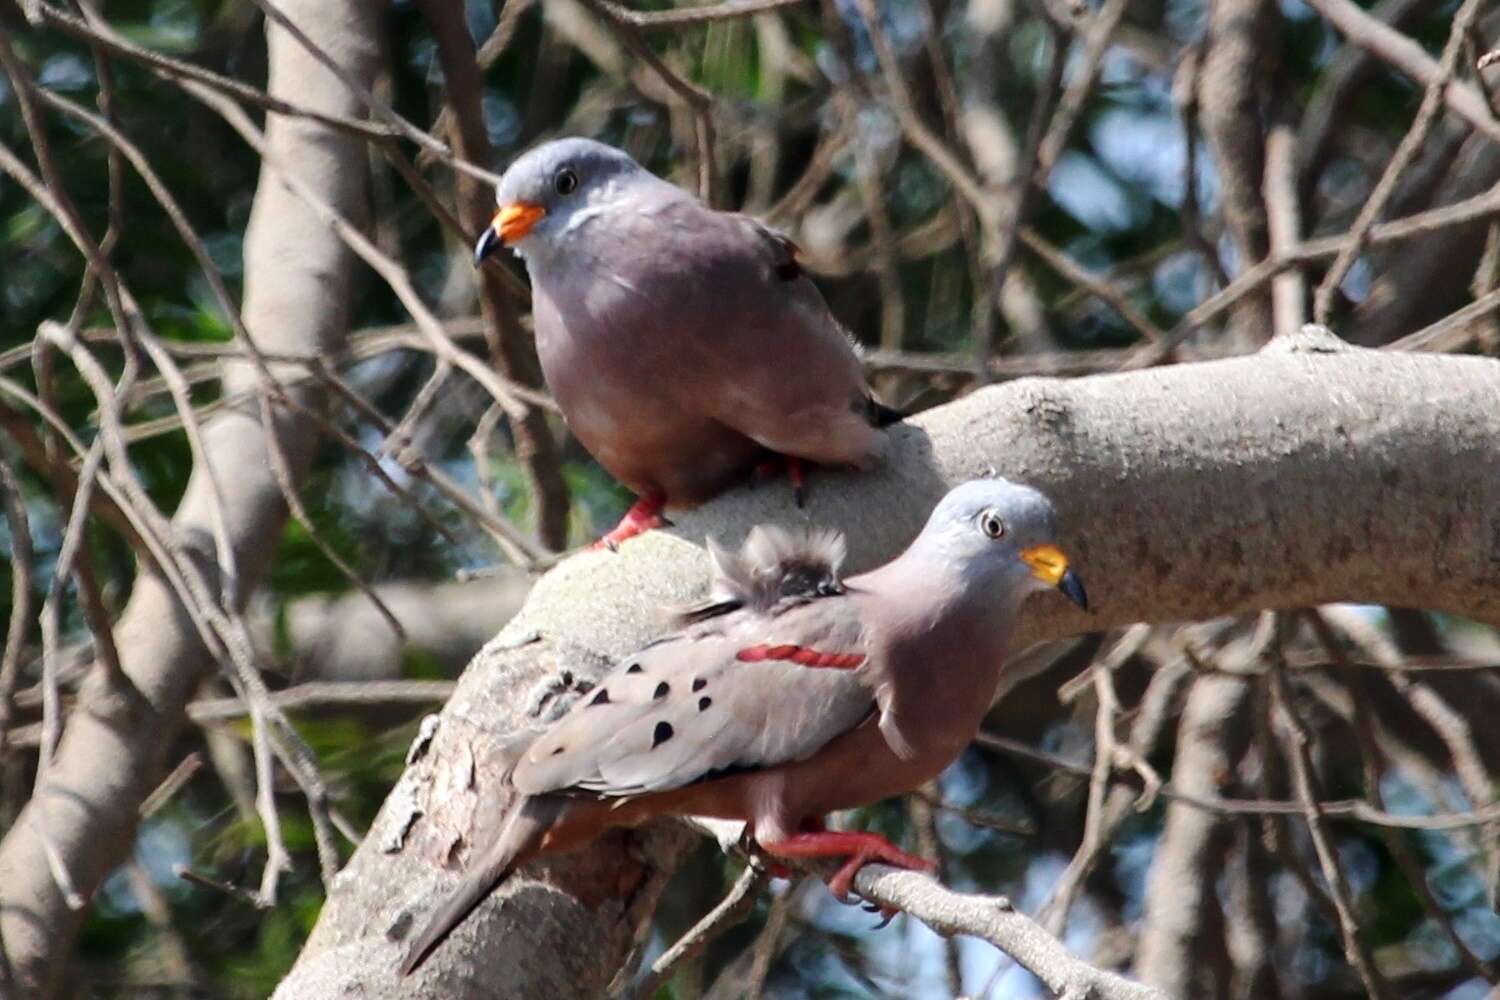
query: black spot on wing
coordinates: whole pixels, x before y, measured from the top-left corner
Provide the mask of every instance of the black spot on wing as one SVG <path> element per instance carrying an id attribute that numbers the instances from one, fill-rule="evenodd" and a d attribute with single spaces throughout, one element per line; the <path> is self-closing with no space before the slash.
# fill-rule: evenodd
<path id="1" fill-rule="evenodd" d="M 674 730 L 670 723 L 663 721 L 659 721 L 656 726 L 653 735 L 652 749 L 654 749 L 674 736 Z"/>
<path id="2" fill-rule="evenodd" d="M 662 681 L 657 686 L 653 694 L 653 699 L 658 700 L 667 696 L 670 691 L 670 687 L 667 681 Z"/>
<path id="3" fill-rule="evenodd" d="M 590 706 L 610 704 L 610 700 L 607 688 L 600 688 L 596 695 L 589 702 Z"/>
<path id="4" fill-rule="evenodd" d="M 706 685 L 706 680 L 700 677 L 693 680 L 691 687 L 692 692 L 697 692 L 703 689 Z"/>
<path id="5" fill-rule="evenodd" d="M 700 712 L 706 710 L 712 704 L 712 700 L 709 696 L 704 696 L 699 699 L 698 706 Z"/>
<path id="6" fill-rule="evenodd" d="M 636 674 L 641 673 L 643 669 L 641 664 L 638 662 L 633 662 L 627 667 L 625 672 L 628 674 Z"/>

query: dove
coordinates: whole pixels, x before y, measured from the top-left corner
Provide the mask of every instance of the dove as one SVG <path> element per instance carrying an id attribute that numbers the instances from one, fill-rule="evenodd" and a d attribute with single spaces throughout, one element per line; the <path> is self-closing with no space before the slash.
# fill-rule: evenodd
<path id="1" fill-rule="evenodd" d="M 843 579 L 843 536 L 821 531 L 798 538 L 778 529 L 757 527 L 737 554 L 710 547 L 714 580 L 706 600 L 679 613 L 675 629 L 624 659 L 550 726 L 521 738 L 507 752 L 499 780 L 515 797 L 493 842 L 471 861 L 456 890 L 436 910 L 409 945 L 401 970 L 409 975 L 515 868 L 538 856 L 582 848 L 610 827 L 633 826 L 662 815 L 698 815 L 745 822 L 747 835 L 774 859 L 843 858 L 828 885 L 844 901 L 860 866 L 872 860 L 920 870 L 930 865 L 872 833 L 826 830 L 823 816 L 911 791 L 943 771 L 971 741 L 993 700 L 1014 623 L 1027 595 L 1054 587 L 1087 610 L 1086 590 L 1055 542 L 1055 513 L 1046 496 L 1032 488 L 997 478 L 971 481 L 952 489 L 935 507 L 924 529 L 901 555 L 877 569 Z"/>
<path id="2" fill-rule="evenodd" d="M 688 192 L 653 175 L 621 150 L 587 139 L 571 138 L 547 142 L 520 156 L 497 183 L 498 212 L 475 246 L 476 266 L 504 245 L 522 257 L 531 278 L 536 345 L 545 380 L 572 433 L 609 473 L 639 498 L 602 542 L 610 547 L 663 523 L 664 508 L 694 506 L 741 482 L 754 471 L 783 461 L 801 505 L 803 463 L 870 468 L 882 454 L 883 428 L 903 415 L 877 401 L 867 384 L 856 346 L 797 263 L 797 248 L 788 237 L 745 215 L 711 209 Z"/>

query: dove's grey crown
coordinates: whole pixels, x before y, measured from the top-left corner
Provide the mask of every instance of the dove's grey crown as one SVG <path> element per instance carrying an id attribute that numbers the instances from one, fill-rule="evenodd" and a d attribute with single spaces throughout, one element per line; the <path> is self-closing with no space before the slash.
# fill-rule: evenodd
<path id="1" fill-rule="evenodd" d="M 501 178 L 496 191 L 497 204 L 502 206 L 517 202 L 524 202 L 545 207 L 549 216 L 556 217 L 570 204 L 585 204 L 597 199 L 597 194 L 624 179 L 648 178 L 653 176 L 625 152 L 593 140 L 575 137 L 551 141 L 531 149 L 512 163 Z M 575 189 L 566 193 L 558 191 L 557 180 L 562 171 L 571 171 L 578 183 Z"/>
<path id="2" fill-rule="evenodd" d="M 1035 488 L 996 477 L 968 481 L 952 489 L 940 502 L 930 516 L 926 530 L 972 529 L 975 533 L 980 531 L 979 518 L 985 511 L 994 511 L 1003 519 L 1008 537 L 1019 547 L 1054 542 L 1056 531 L 1056 512 L 1050 500 Z"/>

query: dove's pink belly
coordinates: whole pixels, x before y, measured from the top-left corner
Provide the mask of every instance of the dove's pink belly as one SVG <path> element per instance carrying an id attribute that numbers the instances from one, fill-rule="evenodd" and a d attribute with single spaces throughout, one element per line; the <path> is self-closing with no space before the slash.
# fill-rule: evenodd
<path id="1" fill-rule="evenodd" d="M 598 400 L 586 400 L 579 408 L 570 410 L 564 403 L 570 428 L 582 444 L 614 478 L 641 496 L 662 496 L 671 506 L 698 504 L 733 486 L 746 482 L 756 463 L 766 457 L 766 450 L 750 439 L 719 423 L 685 414 L 670 415 L 653 413 L 649 407 L 622 407 L 620 413 L 602 409 Z"/>
<path id="2" fill-rule="evenodd" d="M 728 300 L 667 286 L 648 302 L 611 286 L 571 300 L 566 314 L 540 289 L 534 301 L 538 354 L 548 386 L 574 434 L 608 472 L 639 495 L 663 497 L 669 505 L 693 505 L 746 481 L 756 464 L 777 453 L 821 463 L 868 465 L 878 452 L 881 436 L 851 407 L 864 390 L 860 365 L 850 345 L 837 330 L 826 336 L 773 310 L 760 298 Z"/>
<path id="3" fill-rule="evenodd" d="M 893 752 L 875 724 L 864 724 L 833 742 L 808 761 L 733 776 L 635 798 L 627 802 L 579 803 L 548 837 L 548 849 L 565 850 L 593 840 L 606 827 L 636 825 L 663 814 L 696 815 L 747 822 L 757 840 L 768 842 L 783 840 L 800 830 L 804 820 L 823 817 L 826 813 L 867 805 L 914 790 L 941 773 L 968 744 L 968 739 L 949 741 L 949 745 L 923 747 L 913 760 L 903 760 Z"/>

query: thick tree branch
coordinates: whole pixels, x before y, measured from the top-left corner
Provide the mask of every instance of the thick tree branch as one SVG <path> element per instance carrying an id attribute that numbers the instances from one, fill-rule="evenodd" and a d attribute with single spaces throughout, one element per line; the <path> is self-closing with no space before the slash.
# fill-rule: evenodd
<path id="1" fill-rule="evenodd" d="M 883 468 L 869 475 L 819 473 L 805 513 L 774 487 L 740 491 L 677 517 L 677 527 L 628 543 L 619 554 L 591 553 L 567 560 L 538 582 L 525 608 L 473 663 L 329 898 L 317 927 L 278 996 L 439 996 L 472 989 L 498 995 L 588 996 L 602 988 L 629 953 L 632 912 L 648 904 L 656 883 L 640 861 L 640 834 L 612 834 L 589 852 L 548 863 L 546 884 L 516 877 L 438 952 L 415 980 L 403 984 L 394 973 L 405 937 L 452 881 L 454 868 L 493 827 L 506 804 L 494 777 L 502 739 L 546 712 L 553 698 L 650 637 L 663 623 L 662 608 L 694 597 L 706 583 L 705 534 L 733 544 L 756 522 L 824 523 L 848 532 L 854 569 L 885 560 L 910 538 L 946 486 L 989 469 L 1046 488 L 1062 510 L 1064 539 L 1098 603 L 1088 617 L 1046 598 L 1029 608 L 1023 643 L 1139 621 L 1171 621 L 1340 600 L 1425 606 L 1500 623 L 1500 433 L 1492 402 L 1500 393 L 1500 361 L 1349 349 L 1320 328 L 1309 328 L 1247 358 L 1064 381 L 1028 378 L 975 393 L 896 428 Z M 672 864 L 670 849 L 651 864 Z"/>

